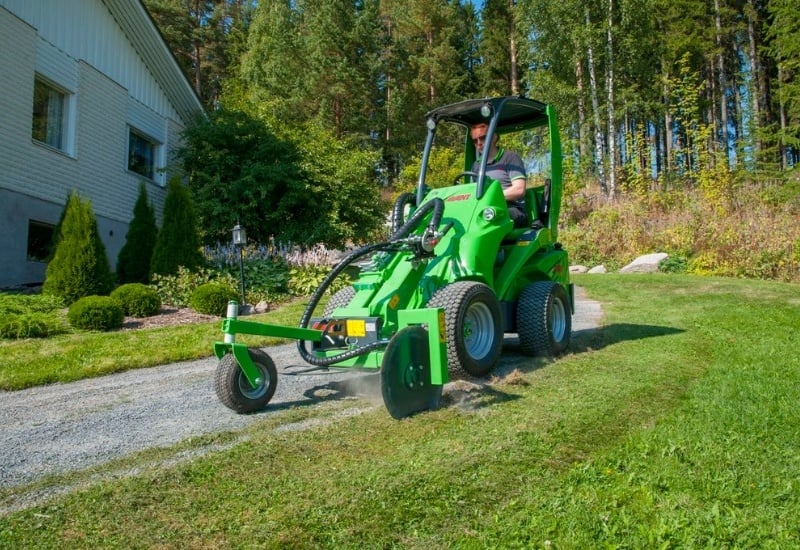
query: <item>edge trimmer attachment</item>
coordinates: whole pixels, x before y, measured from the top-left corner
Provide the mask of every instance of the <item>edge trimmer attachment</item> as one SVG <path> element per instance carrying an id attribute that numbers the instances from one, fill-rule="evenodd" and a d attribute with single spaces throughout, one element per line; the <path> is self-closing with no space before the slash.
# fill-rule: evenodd
<path id="1" fill-rule="evenodd" d="M 443 386 L 448 380 L 448 374 L 443 310 L 439 308 L 397 311 L 399 329 L 388 341 L 378 343 L 378 348 L 367 351 L 375 360 L 366 361 L 367 367 L 341 364 L 332 361 L 330 366 L 337 368 L 353 367 L 362 370 L 381 369 L 381 386 L 384 403 L 392 418 L 400 419 L 422 411 L 438 408 Z M 277 374 L 274 364 L 267 354 L 260 350 L 249 350 L 246 345 L 235 342 L 235 334 L 249 334 L 304 339 L 317 342 L 322 339 L 324 332 L 320 330 L 288 327 L 237 320 L 237 304 L 233 301 L 229 306 L 228 318 L 223 321 L 224 342 L 216 342 L 214 346 L 215 355 L 220 359 L 215 378 L 215 390 L 222 403 L 238 413 L 250 413 L 264 408 L 274 394 Z M 314 365 L 313 369 L 328 368 Z"/>
<path id="2" fill-rule="evenodd" d="M 391 416 L 397 420 L 425 410 L 434 410 L 439 407 L 443 385 L 447 381 L 448 373 L 443 329 L 444 315 L 441 309 L 424 309 L 400 311 L 401 325 L 408 325 L 395 334 L 385 349 L 381 367 L 381 387 L 384 403 Z"/>

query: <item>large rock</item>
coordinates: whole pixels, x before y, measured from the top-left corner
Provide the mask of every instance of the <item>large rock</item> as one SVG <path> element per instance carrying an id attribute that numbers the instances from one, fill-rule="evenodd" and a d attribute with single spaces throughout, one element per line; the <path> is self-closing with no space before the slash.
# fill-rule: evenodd
<path id="1" fill-rule="evenodd" d="M 669 256 L 665 253 L 653 253 L 638 257 L 634 261 L 620 269 L 620 273 L 653 273 L 658 271 L 659 264 Z"/>

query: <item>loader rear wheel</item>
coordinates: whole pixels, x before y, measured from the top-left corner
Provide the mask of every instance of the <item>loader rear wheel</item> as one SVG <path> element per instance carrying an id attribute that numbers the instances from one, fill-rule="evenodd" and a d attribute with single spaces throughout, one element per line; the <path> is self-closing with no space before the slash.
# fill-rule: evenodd
<path id="1" fill-rule="evenodd" d="M 328 318 L 336 308 L 347 306 L 352 300 L 356 292 L 354 287 L 349 286 L 341 289 L 332 296 L 326 305 L 323 312 L 323 317 Z"/>
<path id="2" fill-rule="evenodd" d="M 251 413 L 263 409 L 274 395 L 277 384 L 277 371 L 273 360 L 265 353 L 259 350 L 248 350 L 250 357 L 260 374 L 261 382 L 256 388 L 252 387 L 232 353 L 228 353 L 222 357 L 217 366 L 214 384 L 215 391 L 218 397 L 223 404 L 234 411 L 241 414 Z"/>
<path id="3" fill-rule="evenodd" d="M 386 347 L 381 368 L 381 386 L 384 403 L 391 416 L 397 420 L 421 411 L 438 409 L 442 393 L 442 386 L 432 384 L 431 377 L 430 351 L 427 332 L 421 326 L 409 326 L 399 330 Z"/>
<path id="4" fill-rule="evenodd" d="M 493 291 L 485 284 L 473 281 L 460 281 L 448 285 L 437 291 L 428 302 L 427 307 L 440 307 L 444 309 L 448 365 L 450 370 L 460 370 L 470 375 L 479 377 L 484 376 L 493 368 L 499 359 L 502 351 L 503 333 L 500 305 Z"/>
<path id="5" fill-rule="evenodd" d="M 517 310 L 517 327 L 521 352 L 527 355 L 534 356 L 539 355 L 556 356 L 564 352 L 568 347 L 571 335 L 571 308 L 564 286 L 552 281 L 539 281 L 528 284 L 522 291 L 518 299 Z"/>

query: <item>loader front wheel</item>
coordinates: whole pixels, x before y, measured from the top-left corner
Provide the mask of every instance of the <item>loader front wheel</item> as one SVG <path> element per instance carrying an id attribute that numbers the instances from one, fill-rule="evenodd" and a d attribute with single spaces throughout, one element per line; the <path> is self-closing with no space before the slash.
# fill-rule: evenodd
<path id="1" fill-rule="evenodd" d="M 258 370 L 261 382 L 255 387 L 250 384 L 232 353 L 225 354 L 219 362 L 216 371 L 214 383 L 215 392 L 222 403 L 232 410 L 240 414 L 251 413 L 263 409 L 274 395 L 277 384 L 277 371 L 273 361 L 265 352 L 258 350 L 248 350 L 251 359 Z"/>
<path id="2" fill-rule="evenodd" d="M 460 281 L 448 285 L 436 291 L 427 304 L 431 308 L 439 307 L 444 310 L 448 365 L 450 370 L 460 370 L 472 376 L 481 377 L 489 373 L 499 359 L 502 351 L 503 333 L 500 305 L 493 291 L 485 284 L 473 281 Z"/>
<path id="3" fill-rule="evenodd" d="M 553 281 L 536 281 L 525 286 L 519 296 L 517 307 L 517 326 L 520 348 L 523 353 L 530 356 L 542 355 L 551 356 L 556 356 L 564 352 L 569 345 L 571 334 L 571 309 L 569 300 L 563 286 Z"/>

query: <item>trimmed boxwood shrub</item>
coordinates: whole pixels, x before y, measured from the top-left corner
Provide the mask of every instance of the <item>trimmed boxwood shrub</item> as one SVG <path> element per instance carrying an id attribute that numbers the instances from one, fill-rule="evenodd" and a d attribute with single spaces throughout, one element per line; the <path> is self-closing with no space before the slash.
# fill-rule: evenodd
<path id="1" fill-rule="evenodd" d="M 109 296 L 87 296 L 78 300 L 69 307 L 67 317 L 70 325 L 78 329 L 107 331 L 121 327 L 124 320 L 124 313 L 123 308 L 119 301 Z"/>
<path id="2" fill-rule="evenodd" d="M 224 316 L 225 314 L 228 302 L 237 298 L 236 292 L 229 288 L 215 283 L 207 283 L 197 287 L 193 292 L 190 299 L 190 305 L 197 312 L 210 315 Z"/>
<path id="3" fill-rule="evenodd" d="M 148 317 L 158 313 L 161 305 L 161 302 L 157 292 L 154 288 L 148 286 L 140 283 L 128 283 L 120 286 L 113 291 L 110 296 L 119 301 L 125 314 L 135 317 Z"/>

